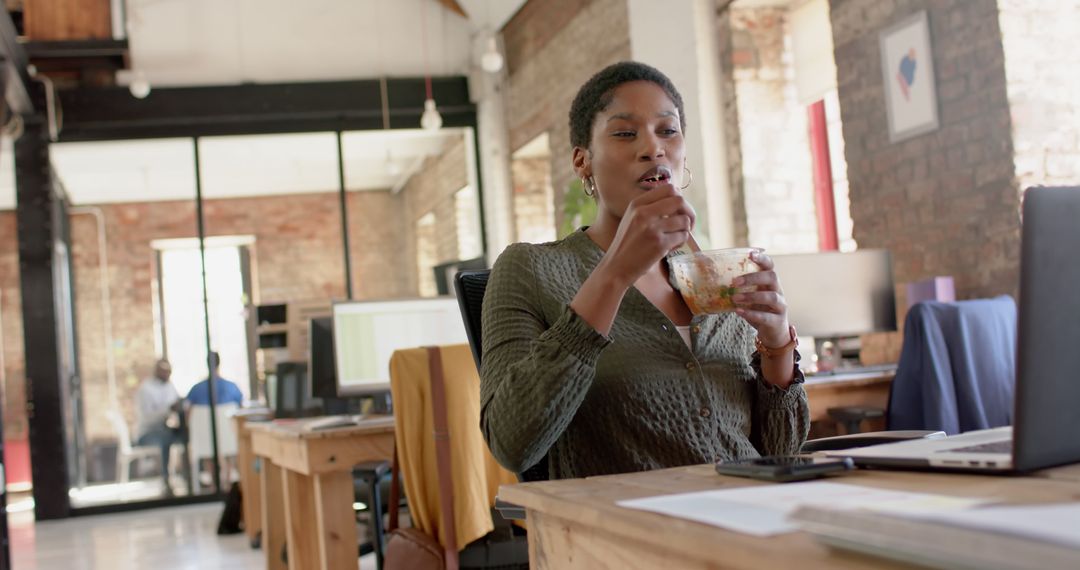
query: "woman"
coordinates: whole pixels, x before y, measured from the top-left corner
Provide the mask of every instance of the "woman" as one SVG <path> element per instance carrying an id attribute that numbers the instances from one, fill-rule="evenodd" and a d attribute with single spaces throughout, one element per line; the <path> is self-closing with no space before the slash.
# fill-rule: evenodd
<path id="1" fill-rule="evenodd" d="M 599 203 L 596 223 L 552 244 L 513 244 L 498 258 L 490 277 L 483 308 L 483 362 L 481 372 L 481 426 L 494 456 L 508 469 L 519 473 L 547 458 L 549 478 L 570 478 L 705 463 L 718 460 L 797 452 L 808 431 L 809 415 L 784 298 L 770 259 L 762 253 L 753 258 L 763 270 L 740 278 L 757 291 L 735 296 L 738 312 L 694 317 L 670 281 L 666 257 L 688 240 L 695 221 L 694 211 L 678 190 L 691 182 L 684 155 L 685 116 L 681 97 L 667 77 L 654 68 L 632 61 L 606 67 L 582 86 L 571 107 L 570 124 L 574 171 Z"/>

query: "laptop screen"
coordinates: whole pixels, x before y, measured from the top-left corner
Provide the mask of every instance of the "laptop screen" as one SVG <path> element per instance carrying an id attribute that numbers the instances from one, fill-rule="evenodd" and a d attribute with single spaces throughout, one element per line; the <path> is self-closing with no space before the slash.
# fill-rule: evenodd
<path id="1" fill-rule="evenodd" d="M 1016 399 L 1014 425 L 1015 452 L 1014 467 L 1019 470 L 1027 470 L 1080 461 L 1080 353 L 1080 212 L 1080 188 L 1054 188 L 1038 187 L 1025 192 L 1023 212 Z"/>

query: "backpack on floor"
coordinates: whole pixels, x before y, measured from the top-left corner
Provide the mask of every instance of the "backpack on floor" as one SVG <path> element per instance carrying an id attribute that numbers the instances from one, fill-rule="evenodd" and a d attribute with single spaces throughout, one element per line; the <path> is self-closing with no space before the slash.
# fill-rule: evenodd
<path id="1" fill-rule="evenodd" d="M 217 530 L 217 535 L 224 535 L 240 533 L 243 529 L 242 498 L 242 494 L 239 482 L 233 482 L 224 500 L 224 507 Z"/>

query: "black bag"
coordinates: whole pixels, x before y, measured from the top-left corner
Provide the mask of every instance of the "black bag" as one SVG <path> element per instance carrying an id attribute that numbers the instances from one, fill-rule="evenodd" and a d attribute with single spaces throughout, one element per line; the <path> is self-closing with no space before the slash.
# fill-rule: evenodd
<path id="1" fill-rule="evenodd" d="M 239 482 L 233 482 L 224 500 L 224 507 L 217 530 L 218 535 L 236 534 L 243 531 L 242 493 Z"/>

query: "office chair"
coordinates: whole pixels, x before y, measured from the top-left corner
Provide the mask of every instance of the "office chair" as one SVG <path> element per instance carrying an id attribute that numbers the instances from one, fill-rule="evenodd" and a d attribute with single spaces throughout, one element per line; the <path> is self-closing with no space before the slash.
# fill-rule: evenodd
<path id="1" fill-rule="evenodd" d="M 858 432 L 860 423 L 866 419 L 885 417 L 888 430 L 940 430 L 952 435 L 972 430 L 1010 425 L 1015 375 L 1015 355 L 1017 312 L 1014 300 L 1006 295 L 995 298 L 952 302 L 927 301 L 913 304 L 905 319 L 903 347 L 886 409 L 854 406 L 830 408 L 828 412 L 831 417 L 844 425 L 849 434 Z"/>
<path id="2" fill-rule="evenodd" d="M 458 272 L 455 276 L 454 283 L 463 320 L 465 325 L 467 336 L 478 371 L 481 367 L 482 355 L 482 340 L 481 329 L 482 307 L 484 295 L 488 281 L 490 270 L 469 270 Z M 548 463 L 546 454 L 537 464 L 518 474 L 520 482 L 548 481 Z"/>
<path id="3" fill-rule="evenodd" d="M 523 532 L 489 507 L 499 485 L 513 481 L 514 475 L 497 466 L 479 430 L 479 380 L 470 349 L 459 344 L 400 350 L 394 352 L 389 367 L 393 397 L 399 413 L 395 415 L 395 459 L 399 473 L 390 475 L 411 500 L 410 518 L 414 529 L 425 536 L 423 548 L 415 541 L 391 533 L 387 546 L 387 560 L 398 566 L 404 563 L 407 553 L 419 548 L 431 553 L 433 547 L 442 550 L 446 567 L 519 570 L 528 568 L 528 545 Z M 391 532 L 396 528 L 394 507 L 391 499 Z"/>
<path id="4" fill-rule="evenodd" d="M 119 410 L 114 409 L 106 411 L 106 417 L 112 426 L 118 442 L 116 464 L 116 479 L 118 483 L 127 483 L 130 479 L 130 472 L 133 465 L 140 460 L 146 458 L 155 458 L 160 462 L 162 453 L 157 445 L 143 446 L 133 445 L 128 425 Z M 167 466 L 162 469 L 167 471 Z"/>
<path id="5" fill-rule="evenodd" d="M 489 276 L 490 270 L 459 271 L 455 277 L 455 288 L 470 345 L 479 370 L 482 359 L 482 334 L 481 325 L 482 303 Z M 805 442 L 800 451 L 804 453 L 859 447 L 902 440 L 935 436 L 937 430 L 904 430 L 898 431 L 871 432 L 851 435 L 821 438 Z M 548 480 L 548 465 L 546 455 L 538 464 L 519 474 L 519 480 L 523 482 Z M 521 510 L 514 511 L 508 503 L 497 502 L 496 506 L 506 518 L 523 518 Z"/>

